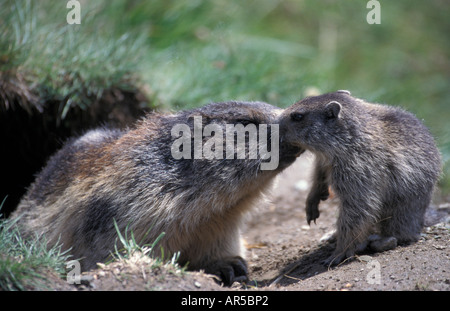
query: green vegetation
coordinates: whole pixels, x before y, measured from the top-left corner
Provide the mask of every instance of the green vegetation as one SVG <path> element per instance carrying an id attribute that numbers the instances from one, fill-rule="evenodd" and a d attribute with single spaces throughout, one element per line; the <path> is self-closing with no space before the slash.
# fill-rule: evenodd
<path id="1" fill-rule="evenodd" d="M 48 270 L 54 271 L 62 276 L 65 271 L 65 265 L 68 255 L 61 251 L 61 247 L 57 246 L 51 249 L 47 249 L 47 244 L 44 237 L 36 237 L 29 239 L 24 239 L 19 232 L 15 220 L 4 219 L 0 219 L 0 290 L 25 290 L 31 288 L 44 290 L 49 288 L 45 280 Z"/>
<path id="2" fill-rule="evenodd" d="M 50 100 L 58 100 L 61 104 L 58 111 L 63 119 L 70 106 L 75 105 L 85 109 L 95 98 L 100 98 L 104 90 L 113 87 L 132 88 L 136 82 L 132 74 L 136 69 L 139 46 L 139 40 L 135 38 L 131 39 L 126 35 L 118 37 L 110 36 L 103 36 L 101 31 L 94 30 L 102 25 L 96 21 L 94 16 L 86 15 L 83 21 L 83 26 L 68 25 L 66 21 L 66 14 L 65 2 L 55 6 L 55 2 L 47 1 L 40 2 L 24 0 L 22 1 L 5 1 L 0 12 L 0 73 L 13 76 L 17 75 L 22 76 L 32 90 L 37 93 L 39 99 L 35 106 L 40 107 Z M 81 27 L 88 24 L 89 30 Z"/>
<path id="3" fill-rule="evenodd" d="M 200 106 L 212 101 L 238 100 L 264 100 L 284 108 L 303 97 L 312 89 L 324 92 L 339 89 L 350 89 L 354 95 L 374 101 L 402 106 L 421 117 L 436 136 L 446 162 L 450 161 L 449 89 L 450 75 L 450 42 L 447 38 L 450 25 L 448 18 L 450 7 L 440 0 L 426 1 L 381 1 L 381 25 L 368 25 L 366 2 L 338 1 L 289 0 L 271 1 L 137 1 L 129 0 L 81 2 L 81 25 L 68 25 L 66 21 L 67 9 L 64 2 L 19 0 L 8 0 L 2 7 L 0 33 L 0 70 L 18 70 L 27 74 L 27 80 L 38 84 L 41 93 L 68 99 L 65 104 L 89 105 L 87 94 L 100 94 L 104 88 L 115 84 L 132 85 L 144 85 L 152 102 L 168 109 L 179 109 Z M 447 164 L 443 186 L 450 189 L 450 165 Z"/>
<path id="4" fill-rule="evenodd" d="M 443 194 L 450 195 L 450 43 L 448 39 L 450 6 L 443 0 L 420 1 L 416 0 L 381 1 L 381 25 L 368 25 L 366 1 L 263 0 L 253 1 L 218 0 L 214 1 L 161 1 L 113 0 L 81 1 L 81 25 L 67 25 L 66 1 L 4 0 L 0 12 L 0 78 L 15 77 L 9 85 L 0 85 L 0 111 L 7 106 L 8 89 L 22 94 L 23 106 L 29 101 L 38 109 L 48 101 L 56 99 L 60 106 L 58 112 L 62 120 L 71 106 L 86 107 L 105 90 L 115 86 L 124 89 L 143 88 L 153 105 L 168 109 L 184 109 L 203 105 L 212 101 L 241 100 L 263 100 L 284 108 L 312 92 L 324 92 L 347 88 L 356 96 L 372 101 L 402 106 L 422 118 L 437 139 L 445 163 L 443 179 L 440 184 Z M 0 241 L 1 288 L 21 289 L 21 281 L 5 277 L 13 269 L 26 269 L 10 275 L 27 275 L 39 261 L 50 258 L 37 239 L 34 246 L 20 239 L 9 221 L 2 221 Z M 6 264 L 18 256 L 22 256 L 18 267 Z M 18 254 L 29 249 L 29 255 Z"/>
<path id="5" fill-rule="evenodd" d="M 124 260 L 129 259 L 138 253 L 138 256 L 147 256 L 153 259 L 152 265 L 156 266 L 160 266 L 166 264 L 176 265 L 179 257 L 179 252 L 174 254 L 167 259 L 165 259 L 164 251 L 163 247 L 160 247 L 161 256 L 154 256 L 153 252 L 158 245 L 159 241 L 163 238 L 165 234 L 164 232 L 159 235 L 152 244 L 144 244 L 141 242 L 136 241 L 133 231 L 129 229 L 129 226 L 126 227 L 123 234 L 114 219 L 114 224 L 118 238 L 116 240 L 115 251 L 112 255 L 114 260 Z M 181 272 L 185 270 L 185 268 L 181 268 Z M 119 250 L 118 245 L 122 245 Z"/>
<path id="6" fill-rule="evenodd" d="M 50 283 L 46 281 L 49 271 L 53 271 L 63 279 L 66 275 L 66 265 L 70 257 L 67 252 L 62 252 L 60 244 L 47 250 L 47 243 L 44 237 L 23 238 L 16 223 L 18 219 L 0 219 L 0 290 L 25 290 L 29 289 L 48 290 L 52 289 Z M 171 271 L 175 271 L 179 274 L 183 274 L 187 267 L 180 267 L 177 263 L 179 253 L 165 256 L 161 246 L 161 256 L 154 256 L 153 252 L 158 246 L 159 241 L 164 237 L 164 232 L 151 244 L 143 244 L 137 241 L 133 233 L 127 226 L 122 234 L 115 221 L 114 222 L 117 234 L 117 238 L 115 252 L 111 253 L 112 258 L 108 263 L 115 261 L 127 261 L 127 260 L 144 262 L 152 268 L 166 267 Z"/>

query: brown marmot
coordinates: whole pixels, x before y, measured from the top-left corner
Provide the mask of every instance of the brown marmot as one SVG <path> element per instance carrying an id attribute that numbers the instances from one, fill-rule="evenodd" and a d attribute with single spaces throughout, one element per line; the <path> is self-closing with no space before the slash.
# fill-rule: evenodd
<path id="1" fill-rule="evenodd" d="M 75 259 L 81 259 L 82 270 L 94 268 L 97 262 L 102 262 L 114 251 L 117 235 L 114 225 L 115 219 L 122 234 L 127 227 L 134 233 L 136 241 L 150 245 L 162 232 L 166 233 L 154 253 L 158 254 L 161 245 L 166 255 L 180 252 L 179 263 L 188 263 L 189 269 L 203 269 L 207 272 L 219 275 L 225 284 L 246 278 L 247 270 L 240 238 L 240 229 L 244 215 L 254 204 L 278 173 L 293 162 L 302 150 L 298 147 L 279 146 L 277 116 L 281 113 L 281 109 L 262 102 L 227 102 L 210 104 L 200 108 L 172 114 L 153 113 L 140 120 L 134 128 L 128 130 L 100 129 L 90 131 L 78 138 L 68 141 L 61 150 L 52 157 L 28 190 L 14 214 L 26 234 L 44 234 L 50 246 L 60 243 L 65 250 L 69 249 Z M 227 144 L 236 137 L 237 143 Z M 278 148 L 282 148 L 278 159 Z"/>
<path id="2" fill-rule="evenodd" d="M 336 264 L 368 246 L 377 252 L 393 248 L 400 244 L 416 241 L 419 237 L 424 221 L 424 214 L 431 201 L 433 190 L 441 172 L 441 157 L 434 140 L 427 128 L 412 114 L 400 108 L 371 103 L 352 97 L 349 91 L 337 92 L 303 99 L 286 109 L 280 117 L 280 135 L 285 142 L 312 151 L 316 156 L 315 168 L 312 188 L 307 198 L 306 205 L 307 222 L 319 218 L 319 201 L 328 199 L 328 190 L 329 184 L 340 200 L 340 205 L 336 231 L 336 248 L 334 254 L 325 263 Z"/>

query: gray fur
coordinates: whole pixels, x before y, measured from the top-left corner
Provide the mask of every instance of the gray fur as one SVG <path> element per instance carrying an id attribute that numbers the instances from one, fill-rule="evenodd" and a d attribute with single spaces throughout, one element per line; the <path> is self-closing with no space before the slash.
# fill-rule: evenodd
<path id="1" fill-rule="evenodd" d="M 311 151 L 316 155 L 316 161 L 312 187 L 307 199 L 306 206 L 307 222 L 314 221 L 319 217 L 319 201 L 328 199 L 329 184 L 340 200 L 340 206 L 336 235 L 337 241 L 335 253 L 325 262 L 336 264 L 353 255 L 363 245 L 367 244 L 377 251 L 386 250 L 400 244 L 417 241 L 424 222 L 424 213 L 430 202 L 434 187 L 441 173 L 441 158 L 433 138 L 426 127 L 412 114 L 401 109 L 389 106 L 369 103 L 353 97 L 345 90 L 313 97 L 306 98 L 286 109 L 281 116 L 280 127 L 282 139 L 286 142 Z M 375 232 L 377 238 L 367 239 Z"/>
<path id="2" fill-rule="evenodd" d="M 193 116 L 201 116 L 205 124 L 215 123 L 221 125 L 243 122 L 258 124 L 273 124 L 281 110 L 266 103 L 254 102 L 228 102 L 211 104 L 201 108 L 172 114 L 151 113 L 136 124 L 135 128 L 124 131 L 103 129 L 92 130 L 79 138 L 68 141 L 62 149 L 52 157 L 31 186 L 19 205 L 15 215 L 26 234 L 44 234 L 52 247 L 58 242 L 76 258 L 81 260 L 83 270 L 94 268 L 96 263 L 106 260 L 114 248 L 118 238 L 112 220 L 117 222 L 122 234 L 128 225 L 133 232 L 137 241 L 143 244 L 151 243 L 164 231 L 165 235 L 155 251 L 157 255 L 161 245 L 166 256 L 180 251 L 180 264 L 189 263 L 189 269 L 204 269 L 208 272 L 218 274 L 228 284 L 246 277 L 247 270 L 240 238 L 240 228 L 244 214 L 256 203 L 277 173 L 292 163 L 300 149 L 290 147 L 282 152 L 278 169 L 271 171 L 260 171 L 261 159 L 230 160 L 226 159 L 174 159 L 171 154 L 171 146 L 174 140 L 171 135 L 171 128 L 178 123 L 188 124 L 193 129 Z"/>

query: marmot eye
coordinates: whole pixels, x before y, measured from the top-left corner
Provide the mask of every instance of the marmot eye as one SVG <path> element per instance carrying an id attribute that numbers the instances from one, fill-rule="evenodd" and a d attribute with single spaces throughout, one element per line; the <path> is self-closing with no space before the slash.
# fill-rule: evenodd
<path id="1" fill-rule="evenodd" d="M 302 113 L 296 112 L 292 112 L 290 116 L 292 121 L 300 121 L 304 118 L 304 114 Z"/>

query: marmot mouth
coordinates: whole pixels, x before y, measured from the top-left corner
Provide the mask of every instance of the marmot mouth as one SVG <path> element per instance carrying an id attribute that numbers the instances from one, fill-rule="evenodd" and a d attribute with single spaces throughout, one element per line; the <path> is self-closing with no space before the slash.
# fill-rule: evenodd
<path id="1" fill-rule="evenodd" d="M 280 149 L 280 160 L 279 169 L 283 169 L 287 167 L 293 163 L 305 150 L 305 149 L 297 145 L 283 144 Z"/>
<path id="2" fill-rule="evenodd" d="M 297 158 L 298 157 L 303 153 L 305 152 L 305 149 L 299 145 L 285 144 L 286 145 L 282 145 L 280 152 L 280 156 L 283 158 L 293 157 Z"/>
<path id="3" fill-rule="evenodd" d="M 306 151 L 303 149 L 302 150 L 298 152 L 295 156 L 298 157 Z"/>

